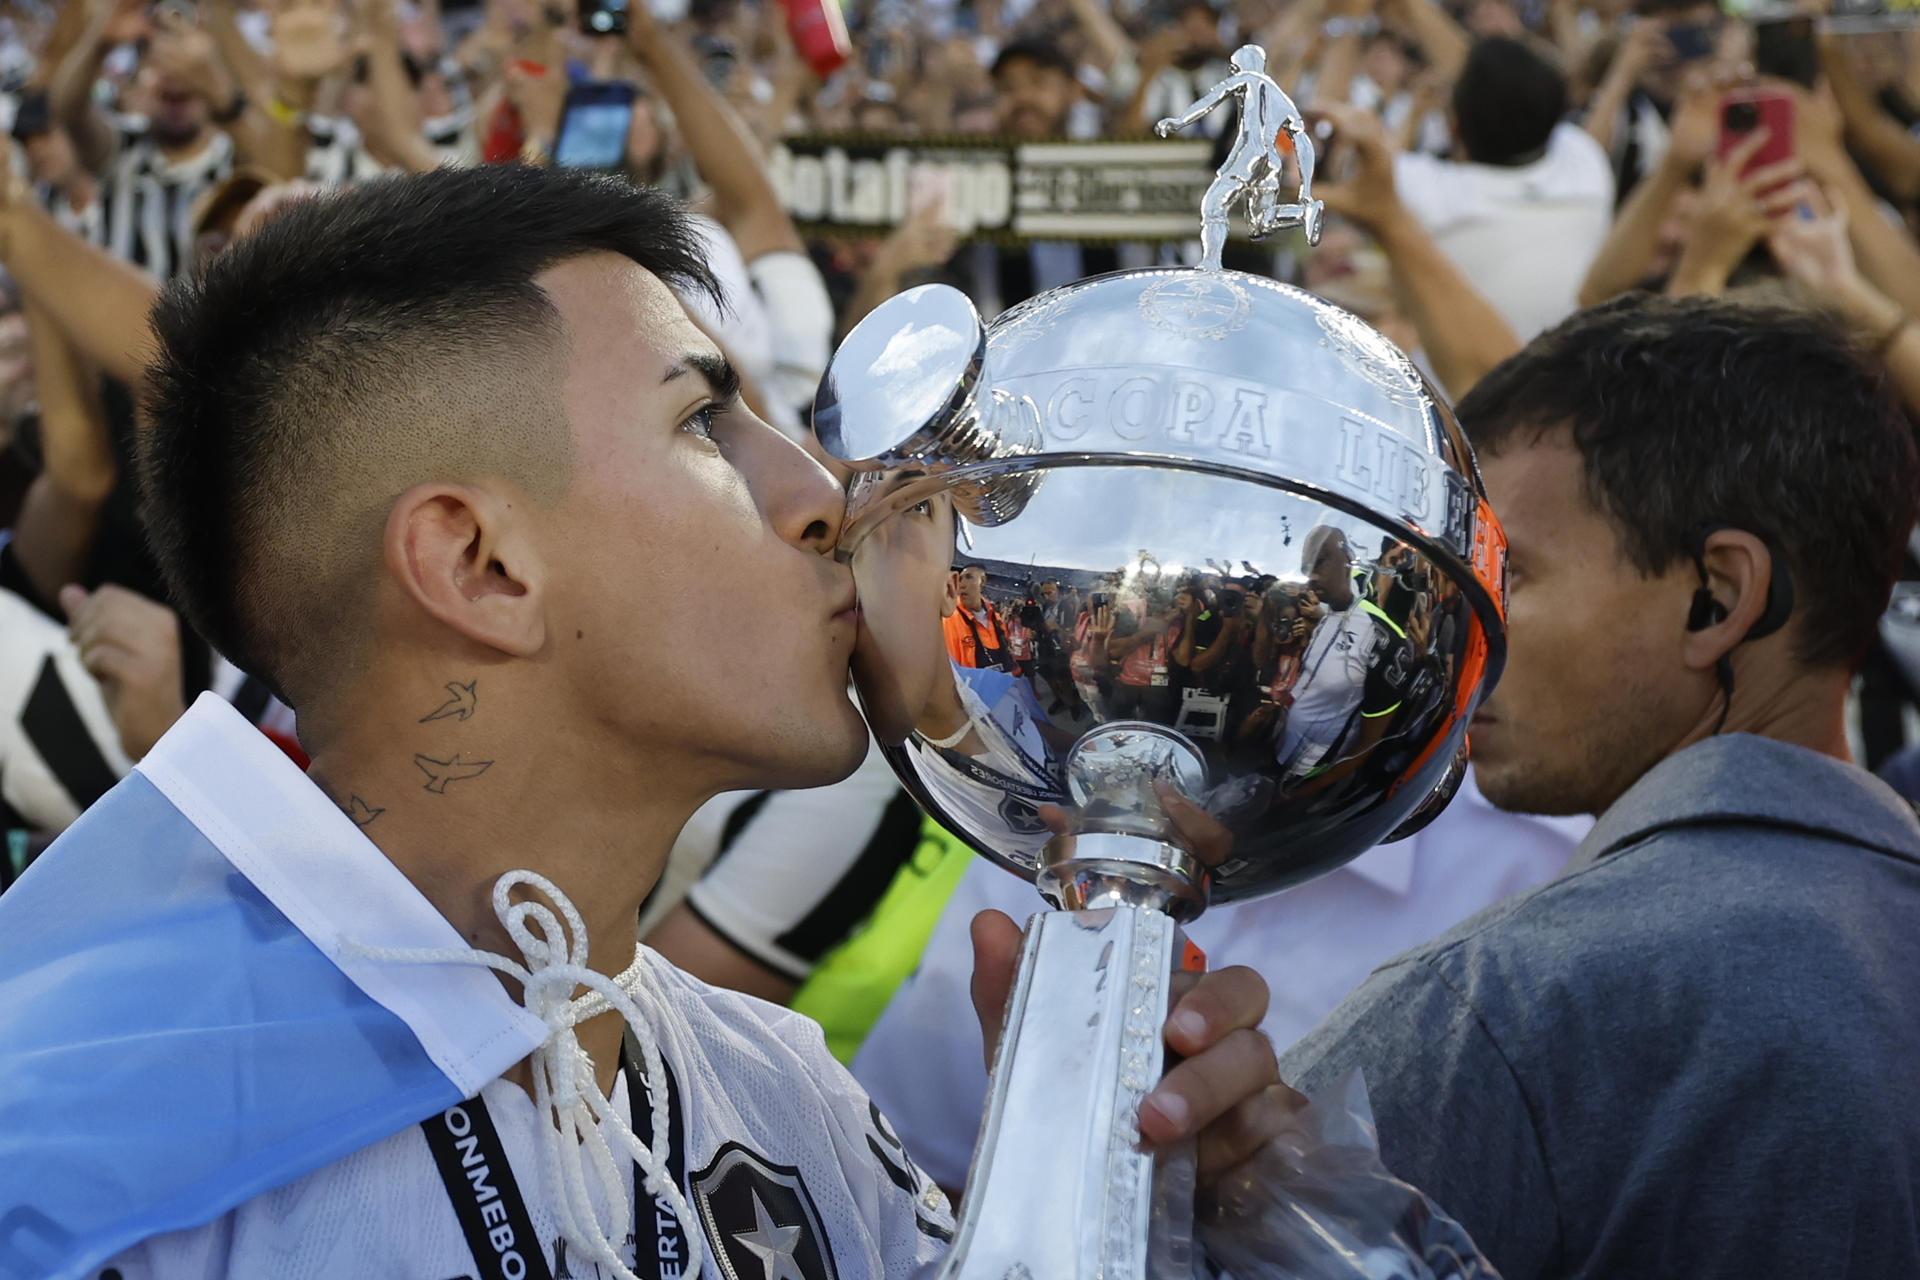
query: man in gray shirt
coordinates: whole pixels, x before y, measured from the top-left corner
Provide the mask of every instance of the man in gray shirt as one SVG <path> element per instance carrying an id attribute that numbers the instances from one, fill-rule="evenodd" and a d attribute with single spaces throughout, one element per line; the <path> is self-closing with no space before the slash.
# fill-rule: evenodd
<path id="1" fill-rule="evenodd" d="M 1458 1218 L 1508 1280 L 1542 1277 L 1854 1277 L 1920 1277 L 1920 827 L 1910 806 L 1849 760 L 1841 719 L 1849 683 L 1898 569 L 1920 482 L 1910 430 L 1891 396 L 1846 341 L 1813 315 L 1714 301 L 1620 303 L 1573 318 L 1494 371 L 1458 406 L 1510 541 L 1510 656 L 1501 682 L 1472 727 L 1481 790 L 1509 810 L 1601 815 L 1561 876 L 1388 963 L 1282 1059 L 1282 1077 L 1309 1092 L 1364 1067 L 1385 1165 Z"/>

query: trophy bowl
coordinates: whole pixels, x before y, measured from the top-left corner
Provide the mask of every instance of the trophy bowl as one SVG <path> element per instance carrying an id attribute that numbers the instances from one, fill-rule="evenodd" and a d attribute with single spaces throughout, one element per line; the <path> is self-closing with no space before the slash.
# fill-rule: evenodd
<path id="1" fill-rule="evenodd" d="M 1064 905 L 1054 868 L 1073 858 L 1072 838 L 1117 833 L 1161 842 L 1188 892 L 1173 913 L 1279 890 L 1332 869 L 1405 827 L 1458 769 L 1468 722 L 1503 663 L 1501 539 L 1458 425 L 1412 362 L 1353 316 L 1289 285 L 1233 272 L 1172 269 L 1117 273 L 1047 293 L 983 326 L 965 295 L 939 285 L 909 291 L 875 310 L 837 351 L 816 403 L 816 429 L 826 449 L 856 466 L 841 543 L 862 593 L 863 629 L 855 680 L 878 738 L 913 795 L 948 828 Z M 994 610 L 970 626 L 989 649 L 1015 628 L 1029 633 L 1015 672 L 953 663 L 945 638 L 965 608 L 951 570 Z"/>
<path id="2" fill-rule="evenodd" d="M 1467 725 L 1503 665 L 1504 544 L 1458 424 L 1413 363 L 1369 326 L 1309 294 L 1270 280 L 1211 268 L 1113 273 L 1040 295 L 985 326 L 965 295 L 939 284 L 910 290 L 875 309 L 835 352 L 815 404 L 815 430 L 826 449 L 852 466 L 839 553 L 851 563 L 863 609 L 853 673 L 866 717 L 905 786 L 934 817 L 988 858 L 1032 880 L 1056 908 L 1030 924 L 947 1277 L 1145 1277 L 1154 1164 L 1137 1149 L 1137 1104 L 1161 1072 L 1161 1028 L 1184 922 L 1215 903 L 1284 890 L 1419 825 L 1445 804 L 1464 769 Z"/>

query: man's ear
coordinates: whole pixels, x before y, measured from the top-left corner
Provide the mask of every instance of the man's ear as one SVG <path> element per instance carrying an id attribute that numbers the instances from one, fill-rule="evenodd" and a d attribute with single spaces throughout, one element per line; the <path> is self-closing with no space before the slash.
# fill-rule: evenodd
<path id="1" fill-rule="evenodd" d="M 1721 528 L 1707 535 L 1701 559 L 1707 579 L 1704 587 L 1719 608 L 1708 608 L 1692 616 L 1683 644 L 1683 659 L 1689 667 L 1706 671 L 1746 639 L 1749 632 L 1766 612 L 1774 568 L 1771 554 L 1762 539 L 1741 529 Z"/>
<path id="2" fill-rule="evenodd" d="M 506 496 L 474 486 L 428 482 L 405 491 L 395 502 L 388 517 L 383 546 L 386 567 L 407 597 L 433 619 L 474 642 L 513 657 L 529 657 L 546 644 L 542 567 L 529 542 L 521 514 L 532 504 L 510 502 Z"/>
<path id="3" fill-rule="evenodd" d="M 942 599 L 941 610 L 943 619 L 952 616 L 957 612 L 959 605 L 959 593 L 958 589 L 959 575 L 958 571 L 951 571 L 947 576 L 945 592 Z"/>

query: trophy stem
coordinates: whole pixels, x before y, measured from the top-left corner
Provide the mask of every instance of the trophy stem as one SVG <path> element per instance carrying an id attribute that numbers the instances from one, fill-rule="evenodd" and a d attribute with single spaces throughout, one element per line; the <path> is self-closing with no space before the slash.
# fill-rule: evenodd
<path id="1" fill-rule="evenodd" d="M 989 1099 L 952 1250 L 938 1274 L 941 1280 L 1145 1280 L 1147 1276 L 1154 1156 L 1139 1151 L 1138 1106 L 1163 1073 L 1163 1028 L 1182 932 L 1162 908 L 1118 904 L 1104 909 L 1044 912 L 1029 926 L 992 1075 Z"/>

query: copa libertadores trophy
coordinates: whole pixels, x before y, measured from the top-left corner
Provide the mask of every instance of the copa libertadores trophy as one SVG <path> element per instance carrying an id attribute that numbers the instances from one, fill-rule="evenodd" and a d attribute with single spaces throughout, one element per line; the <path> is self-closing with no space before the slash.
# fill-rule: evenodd
<path id="1" fill-rule="evenodd" d="M 1164 1072 L 1161 1032 L 1188 922 L 1210 905 L 1285 890 L 1414 827 L 1447 802 L 1464 766 L 1467 723 L 1503 665 L 1503 542 L 1458 425 L 1410 360 L 1362 321 L 1298 289 L 1219 266 L 1230 207 L 1239 202 L 1255 235 L 1297 225 L 1318 240 L 1311 139 L 1251 45 L 1233 54 L 1234 72 L 1164 134 L 1237 97 L 1241 132 L 1202 205 L 1203 265 L 1110 274 L 1039 295 L 985 326 L 965 295 L 940 285 L 910 290 L 878 308 L 840 346 L 821 385 L 814 422 L 825 447 L 855 465 L 841 545 L 860 587 L 864 621 L 854 669 L 865 713 L 904 784 L 932 815 L 990 859 L 1032 880 L 1055 907 L 1029 925 L 952 1254 L 941 1275 L 976 1280 L 1138 1280 L 1146 1275 L 1153 1157 L 1138 1151 L 1137 1105 Z M 970 594 L 980 579 L 1001 623 L 1031 630 L 1030 665 L 993 665 L 1001 634 Z M 975 666 L 954 661 L 947 640 L 971 628 Z M 1287 174 L 1298 173 L 1297 199 L 1280 199 Z"/>

